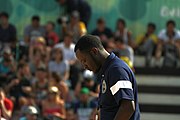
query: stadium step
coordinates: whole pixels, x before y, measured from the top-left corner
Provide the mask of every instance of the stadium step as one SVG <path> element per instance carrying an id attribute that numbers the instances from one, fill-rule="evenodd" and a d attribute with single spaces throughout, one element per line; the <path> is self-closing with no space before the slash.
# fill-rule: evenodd
<path id="1" fill-rule="evenodd" d="M 180 120 L 180 76 L 166 76 L 148 75 L 136 75 L 136 78 L 138 86 L 139 96 L 139 100 L 141 112 L 141 120 Z"/>

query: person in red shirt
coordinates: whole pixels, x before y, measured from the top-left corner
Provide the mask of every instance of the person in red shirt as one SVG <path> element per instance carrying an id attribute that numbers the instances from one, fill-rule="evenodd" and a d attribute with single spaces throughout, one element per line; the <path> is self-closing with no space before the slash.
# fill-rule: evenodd
<path id="1" fill-rule="evenodd" d="M 53 22 L 49 21 L 46 25 L 46 38 L 48 46 L 51 46 L 52 47 L 59 42 L 59 38 L 57 34 L 54 32 L 55 24 Z"/>
<path id="2" fill-rule="evenodd" d="M 0 103 L 1 117 L 5 118 L 6 119 L 10 119 L 12 114 L 13 108 L 13 103 L 10 99 L 6 98 L 4 90 L 1 88 L 0 89 Z"/>

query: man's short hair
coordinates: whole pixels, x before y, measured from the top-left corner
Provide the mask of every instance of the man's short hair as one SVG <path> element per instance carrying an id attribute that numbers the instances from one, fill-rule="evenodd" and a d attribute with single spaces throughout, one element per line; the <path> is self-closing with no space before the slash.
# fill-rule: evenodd
<path id="1" fill-rule="evenodd" d="M 4 17 L 9 18 L 9 16 L 7 12 L 1 12 L 0 15 L 0 17 Z"/>
<path id="2" fill-rule="evenodd" d="M 74 52 L 76 52 L 78 50 L 83 51 L 87 51 L 94 47 L 97 48 L 102 49 L 100 50 L 104 49 L 104 48 L 101 41 L 99 37 L 92 35 L 85 35 L 81 37 L 77 43 L 75 47 Z"/>
<path id="3" fill-rule="evenodd" d="M 171 24 L 175 27 L 176 27 L 176 24 L 174 20 L 168 20 L 166 24 L 167 27 L 170 23 Z"/>
<path id="4" fill-rule="evenodd" d="M 40 21 L 40 17 L 37 15 L 32 16 L 32 20 L 31 18 L 32 21 L 37 20 L 35 21 Z"/>

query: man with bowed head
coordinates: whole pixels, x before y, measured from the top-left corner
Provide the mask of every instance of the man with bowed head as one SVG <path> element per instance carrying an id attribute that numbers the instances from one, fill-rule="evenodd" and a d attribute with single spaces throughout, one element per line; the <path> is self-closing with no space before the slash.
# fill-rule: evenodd
<path id="1" fill-rule="evenodd" d="M 88 69 L 94 72 L 94 73 L 98 73 L 101 77 L 100 82 L 100 91 L 99 96 L 98 105 L 100 109 L 100 120 L 140 120 L 140 113 L 137 94 L 137 86 L 134 74 L 133 73 L 129 67 L 113 53 L 108 53 L 104 48 L 102 44 L 100 39 L 98 37 L 91 35 L 83 35 L 79 40 L 76 45 L 74 50 L 78 59 L 86 69 Z"/>

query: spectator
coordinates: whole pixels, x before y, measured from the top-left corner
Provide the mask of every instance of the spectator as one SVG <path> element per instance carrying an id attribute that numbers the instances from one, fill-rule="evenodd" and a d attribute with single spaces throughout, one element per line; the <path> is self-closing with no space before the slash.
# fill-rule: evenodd
<path id="1" fill-rule="evenodd" d="M 71 32 L 73 35 L 73 42 L 76 43 L 81 36 L 87 33 L 87 30 L 85 24 L 81 21 L 80 21 L 79 17 L 79 13 L 77 11 L 73 11 L 70 18 L 70 22 L 65 26 L 63 26 L 63 30 L 65 35 L 67 32 Z"/>
<path id="2" fill-rule="evenodd" d="M 78 11 L 80 14 L 80 20 L 84 22 L 86 25 L 87 26 L 91 16 L 91 8 L 89 4 L 84 0 L 56 0 L 60 5 L 65 7 L 66 11 L 66 13 L 70 15 L 73 11 Z"/>
<path id="3" fill-rule="evenodd" d="M 156 25 L 154 23 L 150 23 L 147 25 L 147 29 L 146 33 L 138 37 L 137 42 L 137 50 L 138 54 L 142 54 L 146 56 L 146 65 L 149 66 L 150 64 L 151 59 L 153 54 L 153 52 L 155 49 L 156 45 L 158 41 L 157 36 L 155 35 Z"/>
<path id="4" fill-rule="evenodd" d="M 106 41 L 113 36 L 111 29 L 107 27 L 106 26 L 105 20 L 103 18 L 99 18 L 97 21 L 97 28 L 93 30 L 91 34 L 94 35 L 96 35 L 100 37 L 102 39 L 100 40 Z"/>
<path id="5" fill-rule="evenodd" d="M 95 76 L 94 75 L 92 71 L 86 70 L 83 72 L 83 76 L 84 80 L 83 81 L 79 81 L 77 85 L 76 84 L 75 95 L 78 97 L 80 93 L 80 90 L 85 87 L 88 88 L 90 93 L 88 94 L 92 97 L 93 97 L 97 98 L 98 96 L 99 91 L 98 93 L 99 86 L 94 79 Z"/>
<path id="6" fill-rule="evenodd" d="M 49 85 L 48 84 L 47 69 L 43 67 L 39 67 L 38 69 L 37 67 L 37 70 L 35 74 L 35 78 L 33 80 L 32 86 L 33 90 L 33 94 L 35 95 L 33 95 L 36 101 L 36 104 L 39 105 L 40 105 L 40 102 L 44 99 L 46 98 L 48 90 Z"/>
<path id="7" fill-rule="evenodd" d="M 31 25 L 26 26 L 24 30 L 24 39 L 26 44 L 29 45 L 30 44 L 34 44 L 34 40 L 38 37 L 45 37 L 45 28 L 44 27 L 40 25 L 40 17 L 38 16 L 33 16 L 31 19 Z"/>
<path id="8" fill-rule="evenodd" d="M 45 56 L 41 51 L 42 50 L 36 49 L 34 49 L 30 52 L 32 52 L 30 55 L 30 59 L 29 64 L 32 75 L 33 74 L 34 76 L 38 68 L 43 67 L 47 66 L 46 65 L 44 61 L 42 60 L 46 57 Z"/>
<path id="9" fill-rule="evenodd" d="M 33 106 L 27 106 L 24 110 L 24 112 L 23 110 L 24 115 L 22 118 L 21 116 L 19 120 L 38 120 L 38 110 Z"/>
<path id="10" fill-rule="evenodd" d="M 3 89 L 1 87 L 0 90 L 0 108 L 1 112 L 0 119 L 2 117 L 9 120 L 10 118 L 11 120 L 11 116 L 13 111 L 13 102 L 9 99 L 7 98 Z"/>
<path id="11" fill-rule="evenodd" d="M 56 45 L 55 44 L 55 48 L 61 48 L 63 51 L 64 60 L 68 61 L 68 62 L 70 66 L 70 75 L 71 85 L 72 89 L 74 89 L 76 85 L 78 80 L 79 80 L 80 72 L 79 66 L 78 65 L 80 64 L 77 64 L 77 60 L 75 56 L 74 50 L 75 44 L 73 42 L 73 36 L 71 32 L 67 32 L 69 33 L 66 33 L 64 37 L 64 41 L 63 42 Z"/>
<path id="12" fill-rule="evenodd" d="M 48 65 L 49 71 L 50 73 L 54 72 L 60 75 L 61 77 L 62 75 L 62 80 L 64 81 L 68 80 L 69 76 L 69 68 L 70 70 L 68 62 L 63 59 L 64 55 L 63 57 L 63 51 L 61 49 L 57 48 L 56 47 L 53 51 L 52 56 L 52 60 L 48 62 L 50 63 Z"/>
<path id="13" fill-rule="evenodd" d="M 0 42 L 1 46 L 0 48 L 3 47 L 3 44 L 7 44 L 11 46 L 12 47 L 16 47 L 16 39 L 17 41 L 16 34 L 16 30 L 15 26 L 11 25 L 13 24 L 10 24 L 8 20 L 9 20 L 9 16 L 8 13 L 4 12 L 0 13 Z"/>
<path id="14" fill-rule="evenodd" d="M 34 65 L 32 64 L 34 63 L 31 61 L 35 61 L 34 62 L 35 63 L 39 61 L 39 62 L 41 66 L 35 66 L 33 67 L 36 68 L 34 67 L 39 67 L 43 66 L 47 67 L 48 63 L 50 59 L 50 55 L 51 49 L 50 47 L 46 46 L 46 42 L 44 38 L 42 37 L 37 37 L 34 42 L 34 45 L 31 45 L 29 49 L 29 57 L 31 65 Z M 39 56 L 37 55 L 38 53 L 39 55 Z M 37 57 L 37 59 L 34 58 Z M 32 68 L 33 66 L 31 66 Z M 37 54 L 34 54 L 35 53 Z"/>
<path id="15" fill-rule="evenodd" d="M 31 85 L 31 77 L 29 68 L 28 64 L 25 63 L 21 63 L 18 65 L 17 76 L 12 77 L 9 83 L 6 87 L 7 92 L 10 93 L 11 99 L 13 99 L 16 104 L 16 108 L 23 106 L 24 102 L 22 103 L 22 101 L 29 101 L 31 97 L 32 88 Z M 20 104 L 21 102 L 22 104 Z"/>
<path id="16" fill-rule="evenodd" d="M 10 48 L 4 48 L 3 53 L 3 55 L 1 59 L 0 60 L 0 84 L 1 82 L 0 86 L 1 86 L 7 83 L 8 82 L 8 78 L 12 76 L 15 72 L 16 68 L 16 64 L 12 55 L 11 50 Z"/>
<path id="17" fill-rule="evenodd" d="M 67 62 L 71 65 L 74 65 L 75 64 L 77 60 L 75 56 L 74 50 L 75 44 L 73 42 L 73 35 L 69 32 L 67 33 L 66 33 L 64 37 L 64 41 L 60 43 L 56 44 L 54 48 L 58 48 L 62 49 L 64 58 L 64 60 L 69 61 Z"/>
<path id="18" fill-rule="evenodd" d="M 60 92 L 57 87 L 53 86 L 49 88 L 48 94 L 48 98 L 46 98 L 46 99 L 42 101 L 42 113 L 45 118 L 53 119 L 55 117 L 56 119 L 56 117 L 61 119 L 65 119 L 66 117 L 65 107 L 64 104 L 65 104 L 63 100 L 59 97 L 59 92 Z"/>
<path id="19" fill-rule="evenodd" d="M 47 45 L 51 47 L 52 47 L 59 42 L 59 38 L 57 34 L 54 32 L 55 24 L 51 21 L 49 21 L 46 25 L 46 37 Z"/>
<path id="20" fill-rule="evenodd" d="M 118 19 L 117 22 L 116 26 L 115 37 L 121 37 L 124 41 L 124 43 L 130 45 L 133 49 L 135 46 L 132 40 L 132 33 L 126 28 L 126 24 L 125 20 L 121 19 Z"/>
<path id="21" fill-rule="evenodd" d="M 162 52 L 164 52 L 164 61 L 163 66 L 170 67 L 175 67 L 177 63 L 178 59 L 178 50 L 180 49 L 179 46 L 178 42 L 180 41 L 180 31 L 176 29 L 176 23 L 172 20 L 168 20 L 170 21 L 167 21 L 166 25 L 166 29 L 161 30 L 158 36 L 159 41 L 158 42 L 155 56 L 156 58 L 156 60 L 160 60 L 161 55 L 162 57 Z"/>
<path id="22" fill-rule="evenodd" d="M 89 94 L 90 92 L 88 88 L 85 87 L 80 90 L 80 95 L 79 100 L 74 103 L 75 114 L 76 113 L 78 117 L 78 120 L 89 120 L 91 116 L 91 113 L 96 110 L 97 104 L 95 102 L 89 99 Z"/>
<path id="23" fill-rule="evenodd" d="M 119 37 L 117 38 L 115 38 L 115 42 L 117 49 L 116 48 L 115 53 L 117 53 L 117 57 L 118 56 L 128 64 L 130 68 L 134 71 L 133 65 L 134 59 L 134 52 L 132 48 L 126 44 L 125 44 L 123 39 Z"/>
<path id="24" fill-rule="evenodd" d="M 52 73 L 51 76 L 49 83 L 49 86 L 55 86 L 60 90 L 58 91 L 63 91 L 60 95 L 62 99 L 66 102 L 67 101 L 69 101 L 69 97 L 68 99 L 69 95 L 69 89 L 67 85 L 63 80 L 62 82 L 61 76 L 55 73 Z"/>

